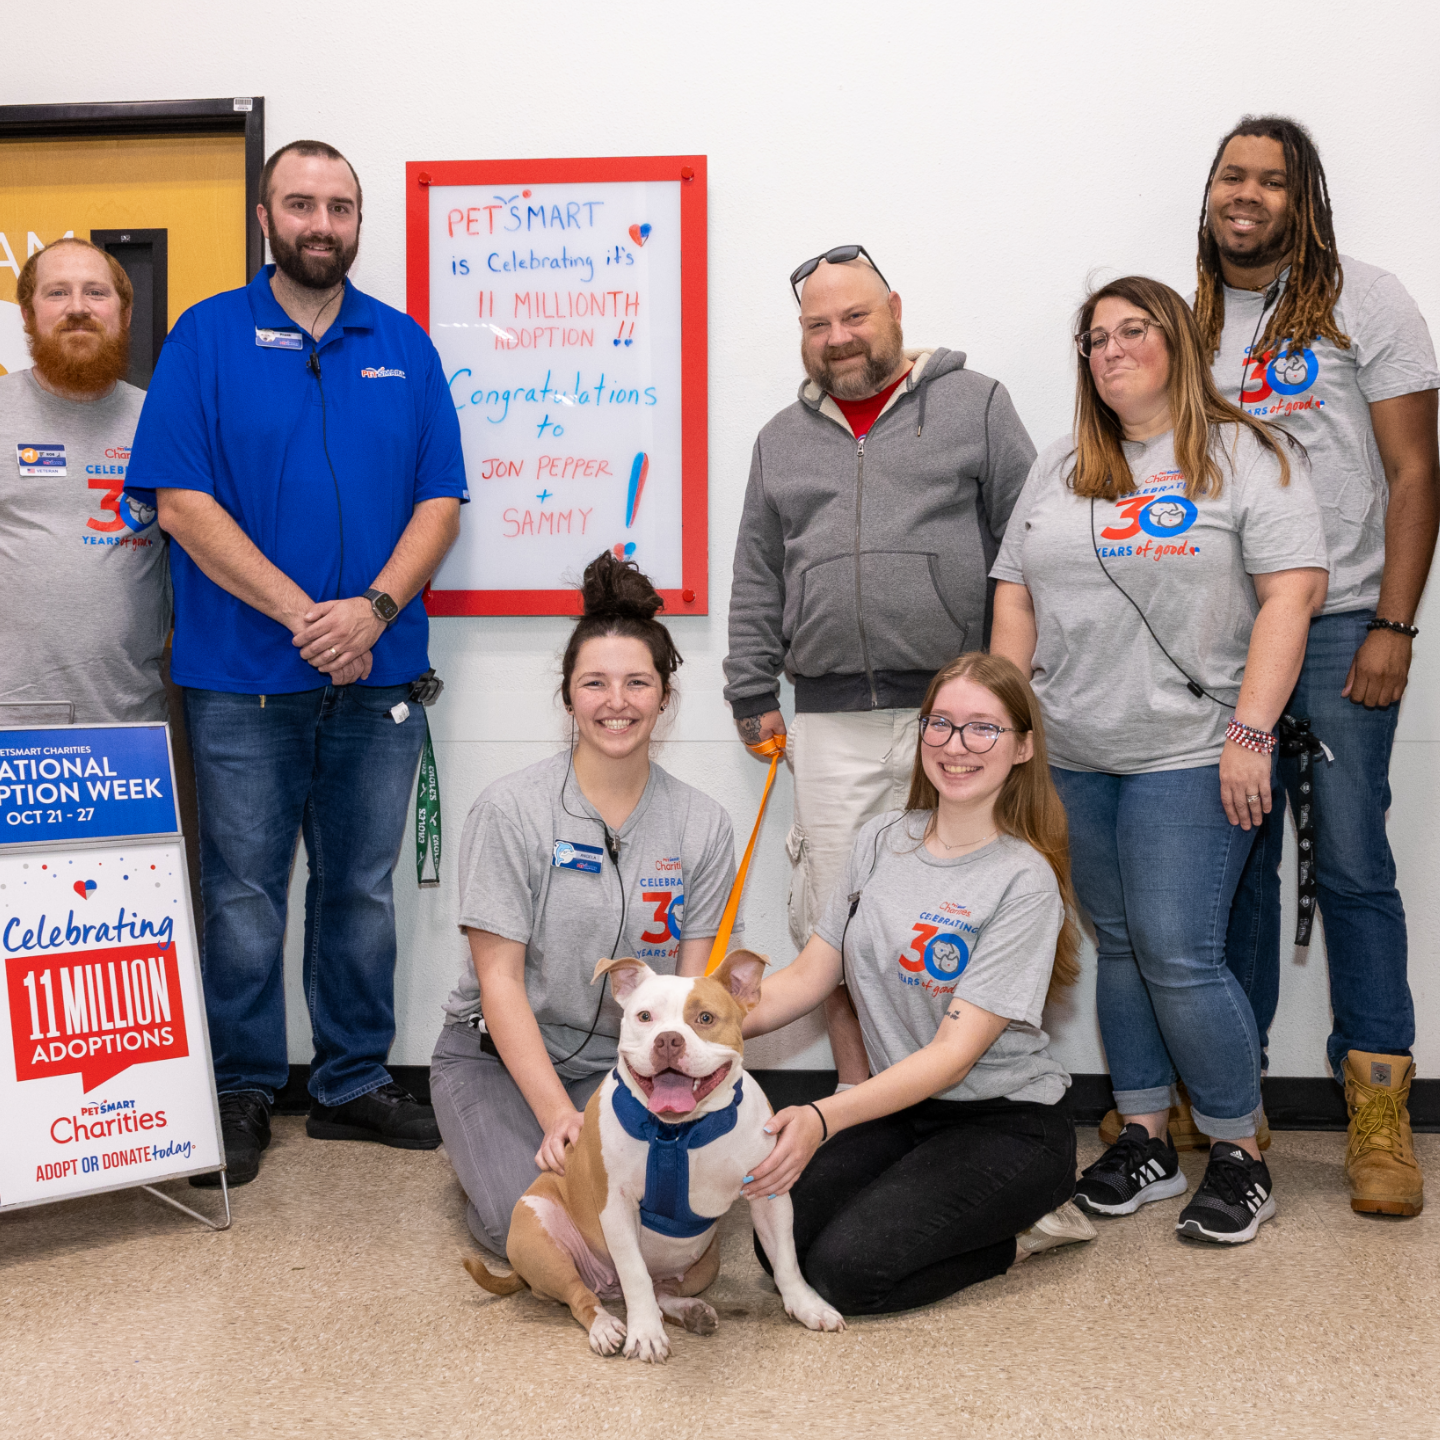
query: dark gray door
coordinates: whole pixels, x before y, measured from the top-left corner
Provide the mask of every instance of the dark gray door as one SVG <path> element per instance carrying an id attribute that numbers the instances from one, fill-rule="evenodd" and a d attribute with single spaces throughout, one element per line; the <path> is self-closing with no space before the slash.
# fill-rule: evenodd
<path id="1" fill-rule="evenodd" d="M 136 230 L 91 230 L 90 237 L 92 243 L 109 252 L 120 264 L 130 279 L 134 292 L 130 337 L 130 366 L 127 380 L 141 389 L 147 388 L 168 329 L 168 250 L 166 229 L 140 229 Z"/>

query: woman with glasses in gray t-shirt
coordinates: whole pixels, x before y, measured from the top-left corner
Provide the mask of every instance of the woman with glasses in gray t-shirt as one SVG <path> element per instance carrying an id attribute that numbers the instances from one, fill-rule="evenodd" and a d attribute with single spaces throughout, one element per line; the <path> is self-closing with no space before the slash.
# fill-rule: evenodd
<path id="1" fill-rule="evenodd" d="M 1131 276 L 1098 289 L 1081 307 L 1075 431 L 1038 457 L 1014 510 L 992 575 L 997 583 L 992 648 L 1029 674 L 1047 720 L 1054 777 L 1068 814 L 1077 894 L 1097 930 L 1099 1022 L 1123 1127 L 1118 1139 L 1078 1180 L 1076 1200 L 1093 1214 L 1116 1216 L 1187 1191 L 1168 1126 L 1173 1083 L 1186 1083 L 1197 1128 L 1214 1140 L 1204 1181 L 1176 1223 L 1185 1238 L 1231 1244 L 1249 1241 L 1276 1208 L 1258 1141 L 1261 1054 L 1252 1008 L 1224 959 L 1231 904 L 1259 822 L 1270 807 L 1274 728 L 1298 675 L 1310 619 L 1323 603 L 1328 577 L 1325 541 L 1303 451 L 1220 397 L 1190 309 L 1176 292 L 1153 280 Z"/>
<path id="2" fill-rule="evenodd" d="M 1025 678 L 1005 659 L 970 652 L 936 674 L 924 699 L 907 810 L 880 815 L 863 827 L 827 911 L 795 962 L 769 977 L 743 1028 L 747 1037 L 774 1030 L 812 1009 L 844 978 L 856 1009 L 872 1074 L 865 1082 L 809 1105 L 783 1109 L 770 1122 L 781 1138 L 741 1191 L 753 1201 L 791 1191 L 797 1254 L 807 1281 L 843 1314 L 881 1314 L 932 1303 L 1043 1250 L 1094 1236 L 1094 1228 L 1068 1202 L 1074 1186 L 1075 1128 L 1058 1104 L 1071 1081 L 1048 1050 L 1041 1014 L 1048 994 L 1078 976 L 1064 813 L 1050 776 L 1038 708 Z"/>

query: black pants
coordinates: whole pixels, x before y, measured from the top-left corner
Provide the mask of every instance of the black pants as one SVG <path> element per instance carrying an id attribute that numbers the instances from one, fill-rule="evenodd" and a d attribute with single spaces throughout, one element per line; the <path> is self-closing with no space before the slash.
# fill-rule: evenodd
<path id="1" fill-rule="evenodd" d="M 932 1100 L 842 1132 L 820 1148 L 792 1191 L 797 1252 L 804 1276 L 820 1295 L 844 1314 L 879 1314 L 909 1309 L 940 1300 L 967 1286 L 1003 1273 L 1016 1259 L 1015 1235 L 1073 1196 L 1076 1158 L 1074 1123 L 1055 1106 L 999 1100 L 973 1102 Z M 755 1248 L 762 1265 L 771 1270 L 757 1236 Z"/>

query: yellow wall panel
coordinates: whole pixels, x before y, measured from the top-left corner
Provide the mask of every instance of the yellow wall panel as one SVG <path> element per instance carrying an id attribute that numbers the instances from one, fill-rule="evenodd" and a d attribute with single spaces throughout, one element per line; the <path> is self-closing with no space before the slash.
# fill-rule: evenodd
<path id="1" fill-rule="evenodd" d="M 0 139 L 0 302 L 14 302 L 17 271 L 31 252 L 69 232 L 87 239 L 92 229 L 165 228 L 168 232 L 168 317 L 171 325 L 186 308 L 209 295 L 245 284 L 245 239 L 244 138 L 237 135 L 188 135 L 99 139 Z"/>

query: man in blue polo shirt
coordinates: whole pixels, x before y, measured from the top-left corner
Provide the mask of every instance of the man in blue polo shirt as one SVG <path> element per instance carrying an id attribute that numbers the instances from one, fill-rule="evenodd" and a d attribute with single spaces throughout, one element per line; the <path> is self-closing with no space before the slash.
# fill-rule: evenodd
<path id="1" fill-rule="evenodd" d="M 283 970 L 287 891 L 297 829 L 303 832 L 310 872 L 306 894 L 304 982 L 314 1041 L 308 1135 L 422 1149 L 440 1143 L 432 1111 L 395 1086 L 384 1064 L 394 1037 L 393 975 L 396 955 L 392 884 L 425 727 L 421 706 L 408 702 L 411 685 L 427 668 L 428 623 L 419 594 L 458 532 L 465 482 L 458 423 L 435 348 L 414 321 L 360 292 L 344 278 L 358 251 L 362 193 L 351 166 L 331 145 L 301 140 L 278 150 L 261 172 L 258 214 L 276 260 L 245 287 L 205 300 L 182 315 L 162 350 L 136 433 L 126 489 L 155 506 L 171 539 L 176 618 L 172 674 L 183 688 L 198 781 L 205 934 L 205 991 L 230 1184 L 253 1180 L 270 1137 L 269 1108 L 288 1075 Z"/>

